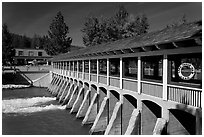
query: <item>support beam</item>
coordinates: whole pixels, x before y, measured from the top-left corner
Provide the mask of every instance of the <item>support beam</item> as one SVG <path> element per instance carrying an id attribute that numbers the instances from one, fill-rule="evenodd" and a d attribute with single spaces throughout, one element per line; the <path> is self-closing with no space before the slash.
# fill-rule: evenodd
<path id="1" fill-rule="evenodd" d="M 65 88 L 64 89 L 63 93 L 62 94 L 59 99 L 59 103 L 61 103 L 64 99 L 66 96 L 67 95 L 70 84 L 69 81 L 68 81 Z"/>
<path id="2" fill-rule="evenodd" d="M 91 61 L 89 59 L 89 81 L 91 81 Z"/>
<path id="3" fill-rule="evenodd" d="M 62 75 L 64 75 L 64 62 L 62 60 Z"/>
<path id="4" fill-rule="evenodd" d="M 74 88 L 74 84 L 72 85 L 73 87 L 71 87 L 73 89 L 73 92 L 71 93 L 71 88 L 69 93 L 70 93 L 70 97 L 68 103 L 67 103 L 66 108 L 72 108 L 73 105 L 76 100 L 78 94 L 78 87 L 77 86 Z M 74 88 L 74 89 L 73 88 Z"/>
<path id="5" fill-rule="evenodd" d="M 92 101 L 91 99 L 91 103 L 88 109 L 82 122 L 82 125 L 92 123 L 94 123 L 95 118 L 96 120 L 97 112 L 97 102 L 96 102 L 98 94 L 96 92 L 93 96 Z"/>
<path id="6" fill-rule="evenodd" d="M 105 134 L 106 135 L 121 135 L 121 125 L 122 127 L 121 123 L 122 125 L 121 119 L 121 115 L 120 111 L 122 104 L 122 102 L 118 101 L 120 102 L 117 102 L 114 108 L 110 121 L 106 129 Z"/>
<path id="7" fill-rule="evenodd" d="M 75 72 L 74 68 L 75 68 L 74 64 L 75 64 L 73 60 L 73 68 L 72 73 L 72 77 L 74 77 L 74 72 L 75 74 L 74 70 Z"/>
<path id="8" fill-rule="evenodd" d="M 107 85 L 109 85 L 109 58 L 107 58 Z"/>
<path id="9" fill-rule="evenodd" d="M 175 42 L 172 42 L 173 46 L 177 48 L 178 46 L 178 44 L 177 46 Z"/>
<path id="10" fill-rule="evenodd" d="M 108 99 L 106 96 L 101 104 L 100 109 L 97 115 L 93 125 L 90 130 L 90 134 L 92 134 L 94 132 L 105 131 L 106 127 L 107 127 L 108 117 L 106 116 L 107 117 L 102 117 L 103 112 L 104 113 L 106 113 L 107 110 L 105 109 L 107 106 Z"/>
<path id="11" fill-rule="evenodd" d="M 120 58 L 120 89 L 123 89 L 123 84 L 122 86 L 123 82 L 122 80 L 124 79 L 122 79 L 123 75 L 123 65 L 122 58 Z"/>
<path id="12" fill-rule="evenodd" d="M 155 47 L 159 50 L 162 49 L 156 44 L 155 43 Z"/>
<path id="13" fill-rule="evenodd" d="M 138 94 L 141 94 L 141 74 L 142 76 L 141 71 L 141 57 L 138 57 L 138 66 L 137 79 L 138 83 L 137 90 Z"/>
<path id="14" fill-rule="evenodd" d="M 135 51 L 131 48 L 130 49 L 130 50 L 133 54 Z"/>
<path id="15" fill-rule="evenodd" d="M 87 90 L 83 100 L 80 107 L 79 108 L 79 109 L 76 115 L 77 118 L 84 117 L 85 117 L 87 111 L 89 106 L 89 102 L 90 96 L 88 95 L 92 94 L 90 92 L 92 91 L 88 90 Z"/>
<path id="16" fill-rule="evenodd" d="M 65 70 L 66 74 L 67 77 L 68 73 L 67 74 L 68 70 L 67 72 L 68 66 L 68 62 L 66 60 L 65 64 L 66 64 Z"/>
<path id="17" fill-rule="evenodd" d="M 77 61 L 77 78 L 79 78 L 79 74 L 78 76 L 79 70 L 79 61 Z"/>
<path id="18" fill-rule="evenodd" d="M 99 60 L 97 58 L 97 83 L 99 83 Z"/>
<path id="19" fill-rule="evenodd" d="M 161 135 L 164 128 L 165 128 L 167 121 L 165 119 L 161 118 L 157 118 L 157 120 L 153 131 L 153 135 Z"/>
<path id="20" fill-rule="evenodd" d="M 84 64 L 85 61 L 83 59 L 82 64 L 82 79 L 84 79 L 84 73 L 85 67 L 84 66 L 85 62 Z"/>
<path id="21" fill-rule="evenodd" d="M 62 81 L 62 79 L 60 75 L 56 83 L 51 92 L 53 94 L 54 94 L 56 89 L 58 88 Z"/>
<path id="22" fill-rule="evenodd" d="M 141 47 L 142 50 L 146 52 L 147 50 L 146 51 L 145 47 Z"/>
<path id="23" fill-rule="evenodd" d="M 84 90 L 80 90 L 80 92 L 78 94 L 76 99 L 70 112 L 70 113 L 77 112 L 78 111 L 81 104 L 83 100 L 83 93 L 81 93 L 85 91 Z"/>
<path id="24" fill-rule="evenodd" d="M 166 100 L 166 102 L 168 98 L 167 95 L 167 88 L 168 74 L 168 62 L 167 55 L 164 55 L 163 58 L 163 100 Z"/>
<path id="25" fill-rule="evenodd" d="M 69 60 L 69 75 L 67 76 L 72 76 L 70 75 L 71 73 L 71 62 Z"/>
<path id="26" fill-rule="evenodd" d="M 73 88 L 74 90 L 74 84 L 72 83 L 70 83 L 70 85 L 68 89 L 68 91 L 63 101 L 62 105 L 66 105 L 70 99 L 70 96 L 72 92 L 71 91 Z"/>
<path id="27" fill-rule="evenodd" d="M 138 119 L 139 114 L 139 110 L 138 109 L 134 109 L 132 113 L 131 118 L 130 118 L 128 126 L 126 130 L 125 135 L 132 135 L 133 132 L 136 128 L 136 131 L 141 130 L 137 127 L 139 127 L 138 123 L 139 125 L 139 117 Z M 138 134 L 140 133 L 135 133 Z"/>
<path id="28" fill-rule="evenodd" d="M 66 83 L 67 83 L 65 79 L 65 77 L 62 84 L 63 85 L 59 88 L 59 92 L 57 94 L 56 100 L 60 100 L 59 99 L 63 92 L 65 87 L 66 87 Z"/>

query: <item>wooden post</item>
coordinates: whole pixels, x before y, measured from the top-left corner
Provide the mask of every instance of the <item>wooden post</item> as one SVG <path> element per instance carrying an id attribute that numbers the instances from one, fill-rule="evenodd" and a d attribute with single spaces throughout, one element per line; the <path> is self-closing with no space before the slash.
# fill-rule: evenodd
<path id="1" fill-rule="evenodd" d="M 62 74 L 62 62 L 60 62 L 60 74 Z"/>
<path id="2" fill-rule="evenodd" d="M 84 79 L 84 72 L 85 68 L 84 70 L 85 67 L 84 66 L 85 62 L 84 64 L 85 61 L 83 59 L 82 64 L 82 79 Z"/>
<path id="3" fill-rule="evenodd" d="M 99 83 L 99 60 L 97 58 L 97 83 Z"/>
<path id="4" fill-rule="evenodd" d="M 123 78 L 122 80 L 123 76 L 123 61 L 121 56 L 120 61 L 120 89 L 123 89 Z M 120 100 L 123 104 L 123 94 L 121 92 L 120 96 Z"/>
<path id="5" fill-rule="evenodd" d="M 74 68 L 74 64 L 75 64 L 73 60 L 73 70 L 72 77 L 75 77 L 74 73 L 75 75 Z"/>
<path id="6" fill-rule="evenodd" d="M 78 76 L 79 70 L 79 66 L 78 68 L 79 62 L 78 60 L 77 63 L 77 78 L 79 78 Z"/>
<path id="7" fill-rule="evenodd" d="M 55 71 L 55 63 L 53 61 L 53 71 Z"/>
<path id="8" fill-rule="evenodd" d="M 107 58 L 107 85 L 109 85 L 109 58 Z"/>
<path id="9" fill-rule="evenodd" d="M 89 59 L 89 81 L 91 81 L 91 61 Z"/>
<path id="10" fill-rule="evenodd" d="M 66 60 L 66 77 L 68 74 L 68 62 Z"/>
<path id="11" fill-rule="evenodd" d="M 63 76 L 63 62 L 61 62 L 61 73 Z"/>
<path id="12" fill-rule="evenodd" d="M 58 62 L 58 72 L 60 75 L 60 62 Z"/>
<path id="13" fill-rule="evenodd" d="M 56 62 L 55 61 L 56 65 L 56 73 L 58 69 L 58 63 Z"/>
<path id="14" fill-rule="evenodd" d="M 167 88 L 168 74 L 168 62 L 167 55 L 164 55 L 163 58 L 163 100 L 167 100 L 168 99 L 167 94 Z"/>
<path id="15" fill-rule="evenodd" d="M 70 76 L 71 66 L 71 62 L 69 60 L 69 78 Z"/>
<path id="16" fill-rule="evenodd" d="M 120 89 L 124 88 L 123 87 L 123 81 L 122 76 L 123 78 L 123 65 L 122 58 L 120 58 Z"/>
<path id="17" fill-rule="evenodd" d="M 62 63 L 62 75 L 64 75 L 64 60 Z"/>
<path id="18" fill-rule="evenodd" d="M 141 71 L 141 57 L 138 57 L 138 66 L 137 79 L 138 82 L 137 91 L 140 95 L 141 93 L 141 74 L 142 76 Z"/>

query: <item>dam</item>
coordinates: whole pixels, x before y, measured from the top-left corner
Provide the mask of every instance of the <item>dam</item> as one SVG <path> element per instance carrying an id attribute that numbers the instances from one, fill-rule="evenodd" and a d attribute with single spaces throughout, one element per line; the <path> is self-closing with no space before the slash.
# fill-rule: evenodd
<path id="1" fill-rule="evenodd" d="M 142 36 L 129 38 L 94 46 L 84 48 L 54 57 L 52 64 L 53 69 L 50 73 L 51 81 L 48 87 L 48 91 L 55 96 L 60 103 L 70 109 L 70 113 L 75 114 L 77 118 L 83 118 L 82 125 L 91 125 L 90 134 L 119 135 L 198 135 L 202 134 L 202 70 L 202 27 L 201 22 L 193 22 L 195 23 L 186 24 L 173 28 L 146 34 Z"/>
<path id="2" fill-rule="evenodd" d="M 8 92 L 19 96 L 26 95 L 25 98 L 17 98 L 9 100 L 3 100 L 3 106 L 6 113 L 3 117 L 8 118 L 12 111 L 8 109 L 11 104 L 21 109 L 19 110 L 14 110 L 30 116 L 27 123 L 32 130 L 32 122 L 39 126 L 34 128 L 37 132 L 27 129 L 21 132 L 27 134 L 51 134 L 51 130 L 56 131 L 52 134 L 71 134 L 114 135 L 202 135 L 202 27 L 201 22 L 195 22 L 151 33 L 137 37 L 133 37 L 90 47 L 83 48 L 72 52 L 56 56 L 52 61 L 52 67 L 50 71 L 34 72 L 22 72 L 18 70 L 4 74 L 3 77 L 9 78 L 5 82 L 9 81 L 14 82 L 23 82 L 34 87 L 28 88 L 29 93 L 23 89 L 19 89 L 15 94 L 12 90 L 3 93 L 6 99 L 10 99 L 10 94 L 7 98 Z M 44 97 L 43 89 L 38 87 L 46 87 L 46 96 Z M 41 122 L 29 119 L 33 117 L 37 119 L 42 119 Z M 20 118 L 14 120 L 26 119 L 21 115 L 16 115 Z M 73 127 L 69 122 L 73 120 L 72 124 L 76 123 Z M 75 132 L 70 131 L 74 126 Z M 45 121 L 47 117 L 52 120 Z M 46 108 L 49 112 L 42 111 Z M 17 129 L 14 133 L 20 133 Z M 26 128 L 22 123 L 21 127 Z M 43 128 L 44 125 L 50 128 Z M 12 128 L 15 123 L 10 125 Z M 18 102 L 19 106 L 14 102 Z M 70 124 L 66 126 L 63 125 Z"/>

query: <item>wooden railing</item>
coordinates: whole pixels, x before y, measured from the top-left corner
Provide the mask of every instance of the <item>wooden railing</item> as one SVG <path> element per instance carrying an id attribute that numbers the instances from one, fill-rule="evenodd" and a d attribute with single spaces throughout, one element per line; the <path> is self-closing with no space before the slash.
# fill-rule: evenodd
<path id="1" fill-rule="evenodd" d="M 127 89 L 128 90 L 137 92 L 137 80 L 133 79 L 124 78 L 122 79 L 123 89 Z"/>
<path id="2" fill-rule="evenodd" d="M 75 71 L 73 71 L 73 77 L 77 78 L 75 77 L 77 77 L 77 72 Z"/>
<path id="3" fill-rule="evenodd" d="M 167 100 L 168 100 L 180 103 L 197 107 L 202 107 L 201 98 L 202 100 L 202 89 L 196 88 L 195 88 L 173 85 L 168 84 L 167 89 Z M 141 93 L 152 96 L 160 98 L 163 98 L 163 85 L 162 83 L 146 81 L 141 81 Z M 134 79 L 122 78 L 122 88 L 128 90 L 136 92 L 138 92 L 138 81 Z M 120 88 L 120 77 L 109 76 L 109 85 L 112 86 L 119 88 Z M 107 84 L 107 76 L 105 75 L 98 75 L 98 82 L 102 84 Z M 97 74 L 90 73 L 90 80 L 96 82 L 97 82 Z M 77 76 L 77 72 L 69 71 L 67 71 L 66 74 L 70 74 L 71 77 L 75 77 Z M 89 73 L 84 73 L 84 79 L 89 80 Z M 82 72 L 78 72 L 78 78 L 83 78 L 83 74 Z M 52 70 L 58 73 L 63 72 L 59 70 L 61 69 L 54 69 Z"/>
<path id="4" fill-rule="evenodd" d="M 191 88 L 179 86 L 173 85 L 168 85 L 168 100 L 169 100 L 181 103 L 188 105 L 191 105 L 197 107 L 202 107 L 201 103 L 202 91 L 201 89 L 195 88 Z"/>
<path id="5" fill-rule="evenodd" d="M 142 93 L 153 96 L 161 98 L 163 97 L 163 84 L 161 83 L 152 82 L 146 81 L 141 81 L 141 89 Z"/>
<path id="6" fill-rule="evenodd" d="M 111 86 L 118 87 L 119 89 L 120 85 L 120 78 L 118 77 L 109 76 L 109 82 Z"/>
<path id="7" fill-rule="evenodd" d="M 70 76 L 73 77 L 74 77 L 74 72 L 72 71 L 70 71 Z"/>
<path id="8" fill-rule="evenodd" d="M 98 80 L 99 78 L 99 83 L 106 84 L 107 84 L 107 76 L 105 75 L 99 75 L 98 78 L 99 76 Z"/>
<path id="9" fill-rule="evenodd" d="M 78 78 L 82 79 L 82 72 L 78 72 Z"/>
<path id="10" fill-rule="evenodd" d="M 96 82 L 97 82 L 97 74 L 95 74 L 91 73 L 90 76 L 90 80 Z"/>
<path id="11" fill-rule="evenodd" d="M 89 73 L 84 73 L 84 79 L 89 80 Z"/>

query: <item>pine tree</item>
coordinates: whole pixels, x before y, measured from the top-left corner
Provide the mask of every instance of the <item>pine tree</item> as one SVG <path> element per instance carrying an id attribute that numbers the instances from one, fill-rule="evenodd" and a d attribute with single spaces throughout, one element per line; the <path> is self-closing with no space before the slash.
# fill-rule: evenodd
<path id="1" fill-rule="evenodd" d="M 2 29 L 2 61 L 3 65 L 13 64 L 13 58 L 15 54 L 15 51 L 11 43 L 12 42 L 12 38 L 11 34 L 8 29 L 8 26 L 5 24 L 3 24 Z"/>
<path id="2" fill-rule="evenodd" d="M 82 31 L 84 33 L 83 37 L 83 41 L 85 46 L 90 46 L 107 42 L 112 41 L 113 41 L 129 37 L 136 36 L 146 33 L 149 28 L 148 20 L 146 16 L 144 14 L 139 16 L 139 15 L 136 16 L 128 13 L 124 6 L 120 6 L 119 9 L 114 16 L 107 19 L 102 18 L 92 17 L 87 18 L 84 24 Z"/>
<path id="3" fill-rule="evenodd" d="M 36 34 L 35 34 L 32 39 L 31 42 L 31 47 L 35 49 L 39 49 L 41 45 L 41 37 Z"/>
<path id="4" fill-rule="evenodd" d="M 70 47 L 72 41 L 70 37 L 67 36 L 68 32 L 69 34 L 69 29 L 64 20 L 64 18 L 62 14 L 60 13 L 62 12 L 58 12 L 56 16 L 52 21 L 52 22 L 49 27 L 51 29 L 48 32 L 49 37 L 50 41 L 50 48 L 47 49 L 52 50 L 54 51 L 49 51 L 49 53 L 53 54 L 51 55 L 56 55 L 60 53 L 65 53 L 69 51 L 69 47 Z"/>

